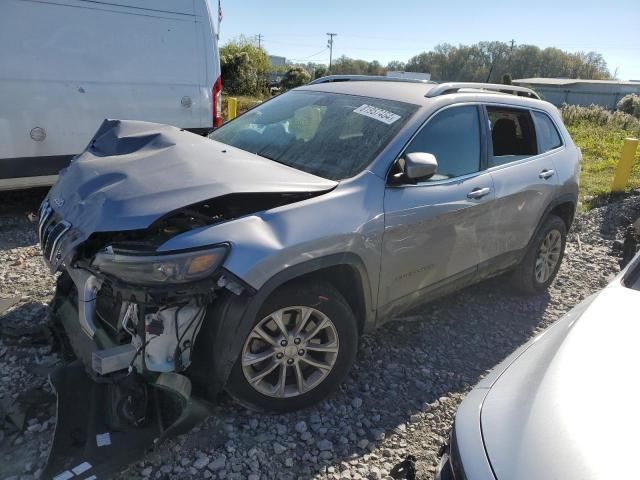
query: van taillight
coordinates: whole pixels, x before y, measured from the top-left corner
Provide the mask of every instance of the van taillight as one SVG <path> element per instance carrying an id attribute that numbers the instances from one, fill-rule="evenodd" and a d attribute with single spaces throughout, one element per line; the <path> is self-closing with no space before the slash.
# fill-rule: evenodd
<path id="1" fill-rule="evenodd" d="M 212 105 L 213 127 L 217 127 L 221 126 L 223 122 L 222 115 L 222 97 L 221 99 L 222 87 L 221 76 L 219 76 L 215 82 L 212 89 Z"/>

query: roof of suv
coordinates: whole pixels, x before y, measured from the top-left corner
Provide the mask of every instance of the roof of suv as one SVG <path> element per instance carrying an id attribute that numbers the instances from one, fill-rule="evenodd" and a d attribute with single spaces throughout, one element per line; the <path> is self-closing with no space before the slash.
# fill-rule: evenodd
<path id="1" fill-rule="evenodd" d="M 319 91 L 373 97 L 399 101 L 421 105 L 425 105 L 431 101 L 444 95 L 450 96 L 455 95 L 470 100 L 478 100 L 480 95 L 484 101 L 496 101 L 529 107 L 534 106 L 540 107 L 541 103 L 546 103 L 534 97 L 535 93 L 531 90 L 518 87 L 493 85 L 489 84 L 454 83 L 448 84 L 433 84 L 408 82 L 376 81 L 362 81 L 352 82 L 338 82 L 320 83 L 299 87 L 299 90 Z M 522 96 L 496 91 L 483 90 L 483 88 L 496 88 L 513 89 L 518 93 L 530 96 Z"/>

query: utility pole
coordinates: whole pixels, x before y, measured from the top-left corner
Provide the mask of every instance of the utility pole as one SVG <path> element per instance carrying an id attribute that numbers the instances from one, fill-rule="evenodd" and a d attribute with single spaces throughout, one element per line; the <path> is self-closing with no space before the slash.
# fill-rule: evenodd
<path id="1" fill-rule="evenodd" d="M 261 43 L 263 36 L 260 34 L 259 34 L 255 37 L 257 37 L 258 43 L 258 47 L 261 48 Z"/>
<path id="2" fill-rule="evenodd" d="M 516 42 L 513 38 L 510 43 L 509 57 L 508 64 L 509 71 L 509 75 L 511 75 L 511 71 L 513 52 Z"/>
<path id="3" fill-rule="evenodd" d="M 334 39 L 335 36 L 337 36 L 337 33 L 328 33 L 325 35 L 329 36 L 329 39 L 327 43 L 327 46 L 330 50 L 330 56 L 328 73 L 331 74 L 332 60 L 332 54 Z"/>

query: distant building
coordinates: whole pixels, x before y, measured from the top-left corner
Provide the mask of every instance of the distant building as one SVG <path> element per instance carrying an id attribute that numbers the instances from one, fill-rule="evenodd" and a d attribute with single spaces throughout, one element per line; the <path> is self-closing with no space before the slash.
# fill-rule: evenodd
<path id="1" fill-rule="evenodd" d="M 277 71 L 273 70 L 268 73 L 269 79 L 269 86 L 274 87 L 278 86 L 280 82 L 283 78 L 285 74 L 283 71 Z M 287 66 L 287 61 L 286 57 L 272 55 L 268 55 L 268 59 L 271 67 L 273 69 L 277 67 L 283 67 Z"/>
<path id="2" fill-rule="evenodd" d="M 282 66 L 286 66 L 286 57 L 276 56 L 272 55 L 268 55 L 268 58 L 271 66 L 274 67 Z"/>
<path id="3" fill-rule="evenodd" d="M 567 79 L 559 78 L 526 78 L 511 81 L 515 85 L 532 88 L 545 100 L 559 107 L 564 103 L 584 106 L 588 106 L 592 104 L 599 105 L 608 109 L 614 110 L 618 101 L 627 94 L 633 93 L 640 94 L 640 83 L 633 81 L 603 80 Z"/>
<path id="4" fill-rule="evenodd" d="M 429 73 L 412 72 L 398 71 L 387 71 L 385 76 L 392 78 L 402 78 L 416 80 L 422 80 L 429 81 L 431 78 L 431 74 Z"/>

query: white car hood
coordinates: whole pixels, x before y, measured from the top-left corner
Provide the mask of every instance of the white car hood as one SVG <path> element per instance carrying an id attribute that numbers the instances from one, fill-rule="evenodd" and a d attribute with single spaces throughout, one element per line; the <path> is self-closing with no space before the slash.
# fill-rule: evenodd
<path id="1" fill-rule="evenodd" d="M 636 457 L 640 424 L 640 292 L 623 286 L 617 280 L 597 296 L 580 317 L 568 316 L 540 337 L 506 369 L 489 390 L 482 407 L 481 420 L 483 439 L 489 460 L 498 480 L 545 480 L 629 478 L 637 470 Z"/>

